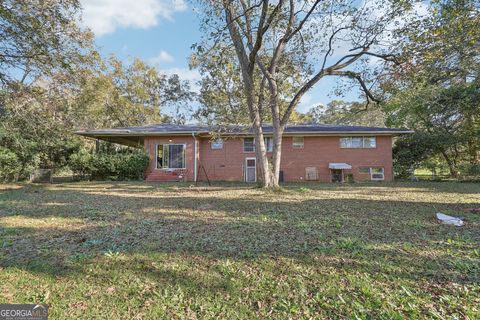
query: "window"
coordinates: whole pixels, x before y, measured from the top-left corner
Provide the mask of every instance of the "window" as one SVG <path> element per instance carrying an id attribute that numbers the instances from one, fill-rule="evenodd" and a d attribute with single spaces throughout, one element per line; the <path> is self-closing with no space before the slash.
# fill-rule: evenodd
<path id="1" fill-rule="evenodd" d="M 369 174 L 370 176 L 370 180 L 377 181 L 385 180 L 384 179 L 384 168 L 382 167 L 360 167 L 359 169 L 359 173 L 364 174 Z"/>
<path id="2" fill-rule="evenodd" d="M 250 168 L 253 167 L 255 168 L 256 164 L 256 160 L 254 159 L 249 159 L 247 158 L 246 162 L 246 166 Z"/>
<path id="3" fill-rule="evenodd" d="M 244 152 L 255 152 L 255 142 L 254 138 L 244 138 L 243 141 Z M 265 137 L 264 140 L 265 145 L 267 153 L 268 152 L 272 152 L 273 150 L 273 138 L 271 137 Z"/>
<path id="4" fill-rule="evenodd" d="M 384 168 L 382 167 L 372 167 L 371 169 L 370 167 L 371 176 L 371 180 L 384 180 Z"/>
<path id="5" fill-rule="evenodd" d="M 185 144 L 158 144 L 156 152 L 156 169 L 185 169 Z"/>
<path id="6" fill-rule="evenodd" d="M 243 140 L 243 144 L 244 152 L 255 152 L 255 143 L 254 138 L 244 138 Z"/>
<path id="7" fill-rule="evenodd" d="M 363 138 L 361 137 L 352 137 L 351 140 L 351 148 L 362 148 L 363 146 Z"/>
<path id="8" fill-rule="evenodd" d="M 347 148 L 351 147 L 351 138 L 346 137 L 342 137 L 341 139 L 340 137 L 340 147 L 343 148 Z"/>
<path id="9" fill-rule="evenodd" d="M 340 147 L 343 148 L 376 148 L 376 137 L 344 137 L 340 138 Z"/>
<path id="10" fill-rule="evenodd" d="M 223 140 L 219 138 L 220 139 L 217 139 L 213 141 L 211 141 L 211 149 L 215 150 L 222 149 L 223 149 L 223 145 L 224 141 Z"/>
<path id="11" fill-rule="evenodd" d="M 364 137 L 363 140 L 363 148 L 376 148 L 376 137 Z"/>
<path id="12" fill-rule="evenodd" d="M 267 153 L 268 152 L 272 152 L 273 150 L 273 138 L 271 137 L 265 137 L 264 140 Z"/>
<path id="13" fill-rule="evenodd" d="M 303 148 L 304 146 L 304 137 L 293 137 L 292 140 L 292 144 L 293 148 Z"/>

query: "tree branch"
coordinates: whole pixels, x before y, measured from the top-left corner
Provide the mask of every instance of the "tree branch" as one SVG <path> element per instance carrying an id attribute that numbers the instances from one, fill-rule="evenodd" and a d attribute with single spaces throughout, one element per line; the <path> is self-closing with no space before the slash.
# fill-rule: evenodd
<path id="1" fill-rule="evenodd" d="M 327 75 L 339 76 L 343 76 L 356 80 L 360 85 L 367 98 L 367 102 L 372 101 L 378 103 L 380 102 L 380 100 L 374 97 L 370 90 L 366 85 L 360 74 L 350 71 L 333 71 Z"/>
<path id="2" fill-rule="evenodd" d="M 287 42 L 297 33 L 302 29 L 304 25 L 308 20 L 311 15 L 315 10 L 317 6 L 322 0 L 316 0 L 315 2 L 302 20 L 297 27 L 292 31 L 290 33 L 285 40 Z"/>

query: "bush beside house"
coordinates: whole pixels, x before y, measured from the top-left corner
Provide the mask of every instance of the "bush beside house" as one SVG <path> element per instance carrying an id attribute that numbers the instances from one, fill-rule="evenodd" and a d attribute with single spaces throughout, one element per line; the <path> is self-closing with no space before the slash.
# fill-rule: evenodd
<path id="1" fill-rule="evenodd" d="M 115 153 L 105 153 L 103 152 L 92 154 L 85 151 L 80 151 L 72 156 L 69 162 L 69 166 L 76 177 L 84 178 L 88 177 L 93 180 L 104 180 L 108 179 L 125 180 L 133 180 L 142 179 L 150 161 L 148 154 L 142 151 L 134 151 Z"/>

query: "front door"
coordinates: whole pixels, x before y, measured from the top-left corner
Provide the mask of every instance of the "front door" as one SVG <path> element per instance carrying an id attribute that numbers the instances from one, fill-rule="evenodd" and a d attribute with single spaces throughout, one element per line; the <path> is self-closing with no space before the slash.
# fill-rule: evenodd
<path id="1" fill-rule="evenodd" d="M 246 158 L 245 163 L 245 181 L 248 182 L 256 182 L 256 158 Z"/>

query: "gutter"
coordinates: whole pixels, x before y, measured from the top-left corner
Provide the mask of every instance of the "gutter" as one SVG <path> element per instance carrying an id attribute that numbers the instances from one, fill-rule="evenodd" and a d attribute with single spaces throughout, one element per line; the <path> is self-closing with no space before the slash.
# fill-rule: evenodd
<path id="1" fill-rule="evenodd" d="M 192 136 L 194 140 L 194 182 L 197 182 L 197 143 L 198 145 L 197 139 L 194 132 L 192 132 Z"/>

